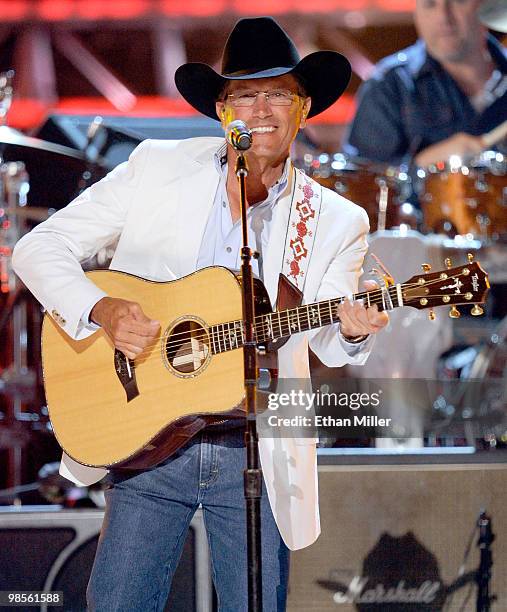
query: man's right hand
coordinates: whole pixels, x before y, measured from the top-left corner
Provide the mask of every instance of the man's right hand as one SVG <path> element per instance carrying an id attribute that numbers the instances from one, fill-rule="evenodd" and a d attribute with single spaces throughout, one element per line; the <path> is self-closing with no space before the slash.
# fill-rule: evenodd
<path id="1" fill-rule="evenodd" d="M 117 349 L 124 353 L 127 358 L 134 359 L 146 348 L 154 343 L 160 332 L 160 323 L 147 317 L 138 303 L 118 298 L 104 297 L 95 304 L 90 313 L 90 320 L 102 327 Z"/>

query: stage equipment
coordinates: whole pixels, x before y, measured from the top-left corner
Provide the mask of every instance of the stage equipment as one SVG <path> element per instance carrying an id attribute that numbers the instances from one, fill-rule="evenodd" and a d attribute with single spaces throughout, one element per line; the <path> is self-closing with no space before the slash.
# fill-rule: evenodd
<path id="1" fill-rule="evenodd" d="M 38 400 L 37 394 L 41 382 L 38 378 L 37 361 L 40 356 L 40 327 L 42 315 L 39 307 L 17 278 L 12 269 L 11 256 L 15 244 L 27 230 L 26 221 L 29 215 L 23 214 L 28 210 L 26 206 L 29 187 L 28 175 L 22 162 L 9 162 L 0 165 L 0 333 L 3 340 L 0 358 L 0 392 L 4 409 L 0 442 L 0 448 L 8 449 L 6 470 L 8 486 L 20 485 L 22 478 L 22 451 L 29 442 L 31 429 L 41 424 L 42 415 L 38 412 L 26 411 L 23 406 L 30 401 L 31 405 Z"/>
<path id="2" fill-rule="evenodd" d="M 258 256 L 248 245 L 247 202 L 246 180 L 248 176 L 248 164 L 244 153 L 251 145 L 251 133 L 243 122 L 235 122 L 236 126 L 231 130 L 227 130 L 229 141 L 237 153 L 235 164 L 235 172 L 238 182 L 242 236 L 241 259 L 241 288 L 242 316 L 241 335 L 244 339 L 242 355 L 243 368 L 244 406 L 246 413 L 245 445 L 247 457 L 247 466 L 244 472 L 244 495 L 246 503 L 246 517 L 248 572 L 248 612 L 263 612 L 262 597 L 261 510 L 262 484 L 262 471 L 260 467 L 256 419 L 257 409 L 257 387 L 259 379 L 258 358 L 258 342 L 255 309 L 254 279 L 251 264 L 252 257 Z"/>
<path id="3" fill-rule="evenodd" d="M 117 116 L 102 116 L 101 121 L 102 134 L 97 144 L 109 169 L 126 160 L 137 144 L 148 138 L 178 140 L 199 136 L 216 136 L 223 137 L 223 130 L 218 122 L 204 117 L 139 117 Z M 87 147 L 88 137 L 88 131 L 97 115 L 76 115 L 54 114 L 49 116 L 37 133 L 39 138 L 85 151 Z"/>
<path id="4" fill-rule="evenodd" d="M 63 608 L 43 605 L 29 609 L 44 612 L 52 611 L 81 612 L 86 609 L 85 593 L 92 566 L 104 512 L 97 510 L 58 510 L 57 506 L 38 506 L 35 511 L 29 511 L 29 505 L 25 510 L 13 509 L 0 512 L 0 590 L 18 590 L 63 591 L 64 603 Z M 213 612 L 213 592 L 208 544 L 201 510 L 198 510 L 192 519 L 180 562 L 176 570 L 170 594 L 164 609 L 169 612 Z"/>
<path id="5" fill-rule="evenodd" d="M 28 205 L 42 206 L 50 208 L 60 208 L 66 204 L 75 196 L 78 182 L 86 168 L 86 162 L 84 153 L 73 148 L 26 136 L 6 126 L 0 126 L 0 157 L 6 162 L 13 162 L 22 161 L 30 177 L 31 187 Z"/>
<path id="6" fill-rule="evenodd" d="M 507 528 L 503 518 L 507 501 L 504 485 L 507 469 L 503 455 L 496 458 L 487 453 L 486 463 L 479 463 L 478 456 L 463 454 L 462 458 L 450 453 L 460 449 L 442 449 L 440 454 L 424 455 L 425 448 L 413 453 L 390 455 L 371 449 L 376 455 L 330 455 L 335 449 L 328 449 L 319 458 L 319 481 L 322 534 L 313 546 L 292 553 L 288 608 L 293 611 L 344 612 L 419 612 L 455 610 L 476 611 L 477 571 L 481 566 L 481 549 L 472 545 L 477 542 L 477 517 L 481 508 L 487 508 L 487 515 L 494 521 L 496 538 L 491 548 L 494 561 L 489 592 L 498 596 L 491 609 L 507 610 L 507 557 L 504 552 L 507 541 Z"/>
<path id="7" fill-rule="evenodd" d="M 398 166 L 389 166 L 384 164 L 371 162 L 357 158 L 352 158 L 340 153 L 332 155 L 324 153 L 319 155 L 306 154 L 300 165 L 310 177 L 355 203 L 363 207 L 367 211 L 370 221 L 370 228 L 372 232 L 378 229 L 388 229 L 404 224 L 410 228 L 417 229 L 419 222 L 419 213 L 407 200 L 411 192 L 411 180 L 405 168 Z"/>
<path id="8" fill-rule="evenodd" d="M 50 206 L 58 209 L 64 206 L 77 195 L 79 191 L 101 178 L 110 170 L 120 163 L 126 161 L 133 150 L 142 140 L 149 138 L 177 140 L 194 136 L 224 136 L 219 123 L 210 119 L 198 117 L 142 117 L 108 116 L 100 117 L 100 127 L 90 139 L 90 129 L 97 120 L 97 115 L 54 114 L 49 116 L 37 133 L 38 138 L 51 142 L 65 149 L 77 150 L 82 160 L 70 163 L 66 157 L 47 164 L 45 174 L 39 172 L 31 173 L 32 181 L 32 191 L 29 204 Z M 51 172 L 47 173 L 47 167 L 51 168 Z"/>
<path id="9" fill-rule="evenodd" d="M 18 131 L 7 126 L 6 122 L 13 95 L 12 83 L 14 71 L 10 71 L 0 74 L 0 162 L 23 162 L 26 170 L 30 176 L 32 189 L 27 203 L 48 208 L 52 207 L 57 208 L 62 206 L 72 198 L 69 196 L 63 203 L 59 198 L 66 198 L 67 194 L 75 195 L 78 178 L 85 169 L 85 154 L 71 146 L 64 146 L 25 135 Z M 45 184 L 54 181 L 54 193 L 47 190 Z M 69 179 L 74 187 L 67 186 Z"/>
<path id="10" fill-rule="evenodd" d="M 507 159 L 501 152 L 487 151 L 477 157 L 466 160 L 454 155 L 447 163 L 432 165 L 425 170 L 419 169 L 418 175 L 424 182 L 419 187 L 419 195 L 424 215 L 424 223 L 427 230 L 453 237 L 458 234 L 464 236 L 477 239 L 484 243 L 507 240 L 507 216 L 506 212 L 507 200 Z"/>
<path id="11" fill-rule="evenodd" d="M 476 440 L 483 439 L 493 446 L 497 443 L 504 443 L 507 439 L 507 316 L 491 334 L 487 342 L 475 347 L 470 347 L 468 351 L 469 359 L 460 375 L 460 394 L 442 393 L 439 405 L 442 415 L 448 413 L 447 407 L 452 406 L 452 418 L 447 417 L 446 429 L 450 431 L 451 427 L 468 440 L 468 444 L 474 444 Z M 466 360 L 467 353 L 461 358 Z"/>
<path id="12" fill-rule="evenodd" d="M 489 612 L 491 609 L 491 604 L 497 599 L 495 595 L 490 594 L 490 584 L 492 575 L 493 561 L 491 546 L 495 539 L 495 537 L 492 531 L 491 518 L 487 515 L 485 511 L 481 511 L 477 524 L 479 535 L 477 545 L 480 551 L 480 563 L 476 578 L 477 584 L 477 599 L 476 608 L 477 612 Z"/>

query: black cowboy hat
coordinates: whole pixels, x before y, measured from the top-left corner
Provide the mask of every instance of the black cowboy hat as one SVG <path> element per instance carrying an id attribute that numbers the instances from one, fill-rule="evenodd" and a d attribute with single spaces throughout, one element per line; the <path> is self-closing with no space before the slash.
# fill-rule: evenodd
<path id="1" fill-rule="evenodd" d="M 320 51 L 312 53 L 301 59 L 294 44 L 282 28 L 270 17 L 244 19 L 238 21 L 228 38 L 224 49 L 222 61 L 222 75 L 215 72 L 209 65 L 202 63 L 188 63 L 179 67 L 175 74 L 176 86 L 183 97 L 195 108 L 202 113 L 214 119 L 218 119 L 215 108 L 215 103 L 227 81 L 273 77 L 289 74 L 293 74 L 302 85 L 306 94 L 313 99 L 308 117 L 317 115 L 333 104 L 342 94 L 349 82 L 351 70 L 348 60 L 342 55 L 333 51 Z"/>

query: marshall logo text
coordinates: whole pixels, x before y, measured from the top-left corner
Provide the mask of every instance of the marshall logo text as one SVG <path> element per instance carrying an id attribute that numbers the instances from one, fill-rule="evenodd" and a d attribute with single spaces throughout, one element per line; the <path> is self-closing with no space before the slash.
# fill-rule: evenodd
<path id="1" fill-rule="evenodd" d="M 441 586 L 440 581 L 434 581 L 426 580 L 418 587 L 406 588 L 404 580 L 400 580 L 397 585 L 387 588 L 380 583 L 376 584 L 375 588 L 364 590 L 369 578 L 360 576 L 354 576 L 350 583 L 346 592 L 339 591 L 334 594 L 333 601 L 338 604 L 346 604 L 350 603 L 361 604 L 406 603 L 416 604 L 414 603 L 428 604 L 434 601 Z"/>

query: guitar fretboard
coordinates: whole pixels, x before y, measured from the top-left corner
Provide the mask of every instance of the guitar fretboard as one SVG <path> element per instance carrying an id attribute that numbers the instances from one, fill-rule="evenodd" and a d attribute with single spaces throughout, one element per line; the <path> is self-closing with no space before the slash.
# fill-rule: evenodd
<path id="1" fill-rule="evenodd" d="M 339 322 L 338 306 L 349 298 L 341 297 L 284 310 L 271 312 L 255 318 L 255 337 L 258 344 L 270 342 L 302 332 Z M 210 328 L 211 349 L 214 354 L 236 349 L 242 347 L 245 339 L 242 320 L 236 320 L 215 325 Z M 402 285 L 398 284 L 385 289 L 377 289 L 373 291 L 351 295 L 352 301 L 363 300 L 365 306 L 377 305 L 379 310 L 385 310 L 403 306 L 402 293 Z"/>

